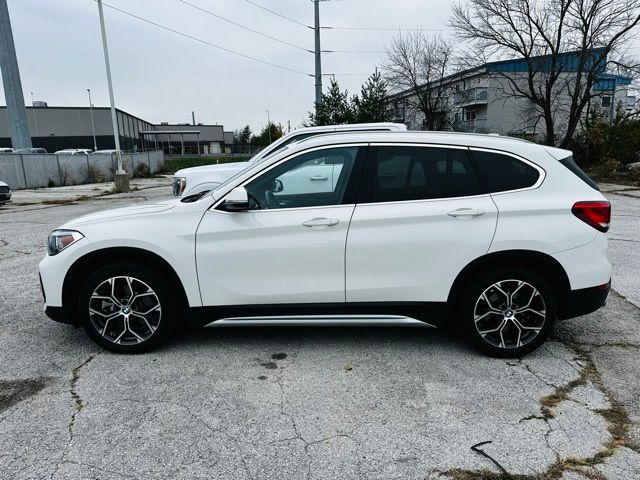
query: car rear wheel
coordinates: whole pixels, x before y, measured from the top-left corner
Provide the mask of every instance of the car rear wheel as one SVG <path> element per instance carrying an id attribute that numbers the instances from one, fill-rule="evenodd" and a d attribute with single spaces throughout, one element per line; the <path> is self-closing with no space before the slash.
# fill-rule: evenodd
<path id="1" fill-rule="evenodd" d="M 165 283 L 153 271 L 138 265 L 117 264 L 100 268 L 89 277 L 81 288 L 78 305 L 78 313 L 84 329 L 98 344 L 112 351 L 123 353 L 141 353 L 156 346 L 167 338 L 174 329 L 175 319 L 175 304 Z"/>
<path id="2" fill-rule="evenodd" d="M 528 354 L 540 346 L 550 335 L 557 316 L 557 304 L 554 292 L 547 282 L 537 274 L 528 270 L 508 269 L 474 280 L 467 286 L 462 302 L 461 319 L 464 332 L 478 350 L 492 356 L 507 358 L 519 357 Z"/>

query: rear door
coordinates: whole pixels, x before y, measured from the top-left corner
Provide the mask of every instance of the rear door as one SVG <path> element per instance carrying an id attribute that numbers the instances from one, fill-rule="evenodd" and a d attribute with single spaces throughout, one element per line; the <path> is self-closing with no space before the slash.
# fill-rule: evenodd
<path id="1" fill-rule="evenodd" d="M 359 198 L 352 218 L 347 240 L 346 257 L 346 297 L 348 303 L 367 302 L 446 302 L 451 285 L 458 273 L 470 262 L 488 251 L 496 228 L 497 209 L 489 194 L 484 193 L 465 147 L 410 145 L 372 146 L 367 160 Z"/>

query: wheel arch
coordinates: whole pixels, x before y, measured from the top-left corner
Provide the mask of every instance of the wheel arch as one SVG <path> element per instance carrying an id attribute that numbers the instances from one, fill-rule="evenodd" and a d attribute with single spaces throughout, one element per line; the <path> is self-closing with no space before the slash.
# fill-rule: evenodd
<path id="1" fill-rule="evenodd" d="M 508 267 L 524 267 L 538 274 L 548 281 L 555 293 L 558 304 L 559 312 L 563 312 L 565 302 L 568 294 L 571 290 L 570 283 L 567 273 L 559 262 L 549 255 L 541 252 L 528 250 L 507 250 L 487 254 L 476 259 L 463 268 L 454 281 L 450 290 L 447 302 L 455 312 L 463 288 L 468 282 L 472 281 L 485 271 Z"/>
<path id="2" fill-rule="evenodd" d="M 93 251 L 81 257 L 74 262 L 65 275 L 62 292 L 62 303 L 65 309 L 65 316 L 72 319 L 72 324 L 78 326 L 79 324 L 73 299 L 81 287 L 83 279 L 87 277 L 89 273 L 105 265 L 116 263 L 127 263 L 140 265 L 149 269 L 158 274 L 169 283 L 169 288 L 177 294 L 177 312 L 184 311 L 189 305 L 184 287 L 178 275 L 168 262 L 157 254 L 144 249 L 132 247 L 113 247 Z"/>

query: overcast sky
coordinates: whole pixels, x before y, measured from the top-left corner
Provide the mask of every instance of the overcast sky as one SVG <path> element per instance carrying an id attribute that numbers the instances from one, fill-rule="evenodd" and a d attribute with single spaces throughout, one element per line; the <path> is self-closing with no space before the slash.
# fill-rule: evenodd
<path id="1" fill-rule="evenodd" d="M 105 7 L 105 15 L 117 107 L 152 122 L 191 122 L 191 110 L 195 111 L 197 122 L 222 124 L 230 131 L 248 124 L 259 130 L 270 109 L 272 120 L 296 127 L 306 118 L 314 99 L 314 79 L 237 56 L 165 30 Z M 94 106 L 108 106 L 108 96 L 100 37 L 97 4 L 92 0 L 8 0 L 9 8 L 26 103 L 30 104 L 32 90 L 35 99 L 47 101 L 50 106 L 88 105 L 86 88 L 91 88 Z M 177 0 L 106 0 L 106 3 L 214 44 L 308 74 L 314 72 L 314 58 L 312 54 L 231 25 Z M 403 0 L 383 1 L 361 0 L 334 0 L 321 3 L 321 25 L 338 27 L 445 28 L 453 0 Z M 367 50 L 375 53 L 335 53 L 323 55 L 323 72 L 366 74 L 361 76 L 337 76 L 340 83 L 352 92 L 359 91 L 360 85 L 382 60 L 384 46 L 396 33 L 389 31 L 341 30 L 322 30 L 322 48 L 329 50 Z M 192 4 L 303 48 L 313 50 L 313 30 L 278 17 L 243 0 L 186 0 Z M 313 3 L 308 0 L 251 0 L 307 25 L 313 25 Z M 0 92 L 0 102 L 4 104 L 4 92 Z"/>

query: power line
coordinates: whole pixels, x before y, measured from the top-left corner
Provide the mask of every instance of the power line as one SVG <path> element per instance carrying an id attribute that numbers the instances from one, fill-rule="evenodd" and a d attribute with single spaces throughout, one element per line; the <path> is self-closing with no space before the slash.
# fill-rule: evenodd
<path id="1" fill-rule="evenodd" d="M 137 19 L 165 30 L 181 36 L 232 54 L 280 69 L 306 76 L 314 77 L 311 74 L 277 64 L 241 53 L 218 45 L 174 29 L 121 9 L 103 2 L 103 5 L 126 15 Z"/>
<path id="2" fill-rule="evenodd" d="M 179 0 L 180 2 L 200 11 L 236 26 L 246 30 L 278 42 L 309 53 L 313 53 L 313 51 L 286 41 L 258 31 L 234 21 L 217 14 L 185 0 Z"/>
<path id="3" fill-rule="evenodd" d="M 400 27 L 394 28 L 388 28 L 366 27 L 345 27 L 325 26 L 320 27 L 325 30 L 344 30 L 367 31 L 443 31 L 446 29 L 436 28 L 404 28 Z"/>
<path id="4" fill-rule="evenodd" d="M 322 50 L 322 53 L 343 53 L 364 54 L 382 54 L 386 53 L 386 51 L 364 50 Z"/>
<path id="5" fill-rule="evenodd" d="M 246 2 L 251 4 L 259 8 L 288 21 L 299 25 L 313 30 L 315 28 L 309 25 L 308 25 L 296 20 L 277 12 L 252 1 L 253 0 L 245 0 Z"/>

